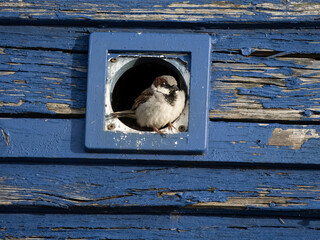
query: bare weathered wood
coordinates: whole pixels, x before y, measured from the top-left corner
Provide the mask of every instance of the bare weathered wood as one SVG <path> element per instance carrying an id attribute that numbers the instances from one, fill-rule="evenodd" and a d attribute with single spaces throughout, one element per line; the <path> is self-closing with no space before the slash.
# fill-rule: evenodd
<path id="1" fill-rule="evenodd" d="M 320 88 L 319 75 L 320 55 L 319 30 L 217 30 L 213 32 L 206 30 L 212 37 L 212 86 L 210 119 L 229 119 L 281 121 L 318 121 L 320 116 L 319 111 Z M 0 37 L 1 43 L 0 50 L 0 84 L 1 88 L 0 103 L 0 113 L 5 114 L 39 114 L 72 116 L 73 115 L 81 116 L 85 113 L 88 36 L 90 32 L 102 30 L 90 28 L 20 27 L 0 27 Z M 42 37 L 38 37 L 40 31 Z"/>
<path id="2" fill-rule="evenodd" d="M 320 165 L 319 151 L 320 125 L 296 125 L 320 120 L 320 61 L 320 29 L 280 29 L 293 26 L 317 27 L 320 11 L 320 1 L 231 0 L 210 2 L 199 0 L 191 2 L 181 1 L 99 1 L 64 1 L 14 0 L 0 2 L 0 24 L 31 24 L 35 26 L 0 26 L 0 115 L 9 119 L 0 118 L 0 238 L 11 239 L 85 238 L 90 239 L 258 239 L 317 239 L 319 235 L 319 190 L 319 171 L 310 168 Z M 162 26 L 185 29 L 167 31 L 208 33 L 212 40 L 212 57 L 210 118 L 219 121 L 209 123 L 209 151 L 202 156 L 89 153 L 84 149 L 84 119 L 67 119 L 75 117 L 83 117 L 85 113 L 88 37 L 94 31 L 120 31 L 109 27 L 130 27 L 131 31 L 150 31 L 142 28 Z M 265 124 L 220 121 L 239 119 L 253 121 L 283 121 L 288 124 Z M 294 166 L 296 169 L 258 169 L 256 165 L 276 167 Z M 235 168 L 243 164 L 256 167 L 251 169 Z M 257 29 L 253 27 L 273 26 L 279 29 Z M 235 30 L 218 30 L 214 28 L 230 27 Z M 220 168 L 208 168 L 212 164 L 220 164 Z M 181 167 L 167 166 L 168 162 L 176 164 Z M 94 27 L 60 27 L 74 25 Z M 225 214 L 238 214 L 238 216 L 226 217 Z M 109 28 L 93 28 L 99 25 Z M 37 116 L 43 118 L 22 118 Z M 56 116 L 65 119 L 51 119 Z M 118 215 L 107 215 L 112 212 Z"/>
<path id="3" fill-rule="evenodd" d="M 320 172 L 311 170 L 247 169 L 195 168 L 128 166 L 107 166 L 45 165 L 1 164 L 0 200 L 0 210 L 11 212 L 21 211 L 52 212 L 51 208 L 58 212 L 83 212 L 92 213 L 123 212 L 159 212 L 166 213 L 173 211 L 184 213 L 215 213 L 232 211 L 243 214 L 278 215 L 282 216 L 291 215 L 317 216 L 320 211 L 318 200 L 320 188 L 319 178 Z"/>
<path id="4" fill-rule="evenodd" d="M 240 54 L 233 54 L 233 56 L 227 57 L 227 53 L 215 57 L 215 61 L 219 61 L 219 56 L 227 61 L 223 63 L 213 63 L 213 74 L 217 76 L 214 86 L 212 101 L 217 103 L 217 107 L 212 109 L 209 116 L 214 119 L 243 119 L 266 120 L 288 120 L 297 121 L 306 119 L 313 120 L 318 120 L 320 115 L 320 108 L 319 99 L 320 89 L 319 70 L 320 60 L 301 56 L 285 57 L 245 57 Z"/>
<path id="5" fill-rule="evenodd" d="M 138 1 L 132 2 L 127 0 L 115 1 L 108 1 L 107 5 L 104 1 L 95 1 L 89 0 L 80 2 L 60 0 L 52 1 L 37 1 L 26 0 L 22 1 L 4 1 L 0 3 L 1 12 L 0 18 L 14 20 L 37 20 L 38 22 L 42 20 L 53 20 L 68 21 L 72 20 L 83 21 L 92 21 L 96 20 L 103 21 L 153 21 L 162 22 L 166 21 L 175 22 L 194 22 L 201 23 L 224 22 L 262 22 L 289 21 L 293 22 L 304 21 L 316 21 L 320 12 L 320 4 L 317 0 L 312 2 L 306 1 L 275 1 L 271 0 L 265 1 L 240 1 L 234 0 L 209 2 L 201 0 L 190 2 L 180 0 L 176 1 L 169 0 L 163 1 Z"/>

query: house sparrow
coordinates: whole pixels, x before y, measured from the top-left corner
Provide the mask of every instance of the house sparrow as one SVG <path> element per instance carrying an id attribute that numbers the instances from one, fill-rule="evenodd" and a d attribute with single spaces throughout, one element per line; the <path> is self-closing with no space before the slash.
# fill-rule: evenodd
<path id="1" fill-rule="evenodd" d="M 131 110 L 120 111 L 112 113 L 111 116 L 114 118 L 127 117 L 136 119 L 137 122 L 140 127 L 148 127 L 152 128 L 156 132 L 165 135 L 160 129 L 166 125 L 168 125 L 169 130 L 175 127 L 171 124 L 179 117 L 183 110 L 185 105 L 185 93 L 183 90 L 179 90 L 176 79 L 169 75 L 164 75 L 162 76 L 156 77 L 151 86 L 143 91 L 140 96 L 135 99 Z"/>

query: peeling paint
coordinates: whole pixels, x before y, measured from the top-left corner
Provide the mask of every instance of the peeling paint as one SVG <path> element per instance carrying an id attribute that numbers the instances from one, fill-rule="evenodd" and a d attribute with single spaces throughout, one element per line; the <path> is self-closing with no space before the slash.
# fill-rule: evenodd
<path id="1" fill-rule="evenodd" d="M 57 114 L 85 114 L 85 108 L 71 108 L 69 104 L 57 103 L 47 103 L 46 106 L 49 111 L 52 111 L 56 113 Z"/>
<path id="2" fill-rule="evenodd" d="M 308 205 L 305 203 L 297 203 L 293 201 L 299 201 L 299 199 L 298 198 L 288 197 L 238 197 L 231 197 L 225 202 L 203 202 L 190 205 L 191 208 L 197 207 L 202 208 L 200 207 L 211 208 L 223 207 L 228 208 L 245 209 L 249 206 L 261 207 L 265 207 L 269 208 L 271 203 L 275 203 L 278 206 L 287 207 L 291 206 Z"/>
<path id="3" fill-rule="evenodd" d="M 44 79 L 49 80 L 58 81 L 62 81 L 63 79 L 62 78 L 52 77 L 44 77 Z"/>
<path id="4" fill-rule="evenodd" d="M 23 103 L 24 105 L 24 102 L 21 98 L 18 103 L 10 103 L 0 102 L 0 107 L 7 106 L 11 106 L 18 107 L 22 105 Z"/>
<path id="5" fill-rule="evenodd" d="M 25 84 L 28 83 L 24 80 L 14 80 L 14 83 L 19 84 Z"/>
<path id="6" fill-rule="evenodd" d="M 183 194 L 183 192 L 175 191 L 167 191 L 165 192 L 159 192 L 157 193 L 157 197 L 161 198 L 165 196 L 174 196 L 178 197 Z"/>
<path id="7" fill-rule="evenodd" d="M 190 3 L 187 1 L 181 2 L 169 1 L 165 1 L 160 5 L 153 2 L 147 2 L 137 4 L 129 3 L 125 5 L 116 1 L 112 1 L 105 4 L 88 2 L 80 5 L 74 1 L 69 1 L 63 4 L 58 4 L 47 2 L 42 2 L 36 1 L 31 3 L 23 2 L 11 2 L 0 3 L 0 7 L 4 13 L 6 17 L 21 19 L 34 19 L 38 21 L 43 19 L 82 20 L 125 20 L 132 21 L 136 20 L 153 21 L 202 21 L 206 22 L 223 21 L 261 21 L 265 22 L 270 21 L 311 21 L 316 20 L 320 12 L 319 7 L 319 3 L 308 3 L 287 1 L 273 2 L 251 1 L 242 3 L 223 1 L 208 3 L 196 2 Z"/>
<path id="8" fill-rule="evenodd" d="M 270 139 L 269 140 L 268 145 L 275 146 L 291 146 L 291 149 L 295 149 L 296 150 L 300 149 L 303 144 L 310 139 L 315 138 L 320 138 L 320 137 L 319 133 L 318 135 L 315 129 L 290 129 L 284 130 L 281 128 L 275 128 L 272 133 L 272 135 Z"/>
<path id="9" fill-rule="evenodd" d="M 16 73 L 17 72 L 9 71 L 0 71 L 0 76 L 8 75 L 12 75 Z"/>

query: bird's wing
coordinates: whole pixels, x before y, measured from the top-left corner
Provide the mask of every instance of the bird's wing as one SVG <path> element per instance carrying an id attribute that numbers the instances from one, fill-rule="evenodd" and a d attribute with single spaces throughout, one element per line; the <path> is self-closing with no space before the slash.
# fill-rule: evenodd
<path id="1" fill-rule="evenodd" d="M 126 117 L 135 119 L 136 118 L 135 111 L 131 110 L 123 110 L 125 111 L 120 111 L 111 113 L 108 117 L 109 118 L 119 118 Z"/>
<path id="2" fill-rule="evenodd" d="M 141 104 L 146 102 L 153 94 L 153 90 L 150 88 L 145 89 L 143 92 L 142 92 L 140 96 L 137 97 L 134 101 L 134 103 L 132 107 L 132 110 L 134 110 Z"/>

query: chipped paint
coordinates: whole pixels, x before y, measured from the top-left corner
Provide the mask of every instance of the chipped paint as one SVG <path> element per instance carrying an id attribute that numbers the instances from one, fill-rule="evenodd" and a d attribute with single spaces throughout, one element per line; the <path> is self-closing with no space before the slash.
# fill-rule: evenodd
<path id="1" fill-rule="evenodd" d="M 72 108 L 71 109 L 70 104 L 56 103 L 47 103 L 46 106 L 49 111 L 52 111 L 56 113 L 57 114 L 85 114 L 85 108 Z"/>
<path id="2" fill-rule="evenodd" d="M 28 83 L 24 80 L 14 80 L 14 83 L 19 84 L 25 84 Z"/>
<path id="3" fill-rule="evenodd" d="M 174 196 L 179 197 L 184 193 L 181 191 L 167 191 L 163 192 L 159 192 L 157 193 L 157 197 L 161 198 L 165 196 Z"/>
<path id="4" fill-rule="evenodd" d="M 129 2 L 125 6 L 117 1 L 112 1 L 107 4 L 101 4 L 93 2 L 87 2 L 80 5 L 74 1 L 69 1 L 59 4 L 48 2 L 42 2 L 36 1 L 32 2 L 8 2 L 0 3 L 0 13 L 5 14 L 6 17 L 21 19 L 34 19 L 38 21 L 43 19 L 82 20 L 120 20 L 135 21 L 139 20 L 146 21 L 180 21 L 193 22 L 200 21 L 204 22 L 225 21 L 223 22 L 238 21 L 264 22 L 271 21 L 310 21 L 315 20 L 320 13 L 319 3 L 293 2 L 295 1 L 275 2 L 264 2 L 260 1 L 251 1 L 242 3 L 236 2 L 221 1 L 208 3 L 165 1 L 160 5 L 153 2 L 147 2 L 135 4 Z"/>
<path id="5" fill-rule="evenodd" d="M 10 103 L 0 102 L 0 107 L 9 106 L 18 107 L 24 104 L 24 102 L 21 98 L 18 103 Z"/>
<path id="6" fill-rule="evenodd" d="M 303 203 L 299 202 L 299 203 L 294 202 L 299 200 L 298 198 L 288 197 L 235 197 L 231 197 L 225 202 L 216 202 L 212 201 L 208 202 L 202 202 L 190 205 L 189 207 L 192 208 L 196 208 L 194 207 L 201 208 L 218 208 L 222 207 L 227 208 L 245 209 L 250 206 L 259 207 L 264 207 L 269 208 L 271 203 L 273 203 L 280 207 L 280 206 L 284 207 L 295 206 L 303 206 L 307 205 L 307 203 Z"/>
<path id="7" fill-rule="evenodd" d="M 292 150 L 293 149 L 297 150 L 300 149 L 303 144 L 310 139 L 315 138 L 320 138 L 319 134 L 317 133 L 315 129 L 288 129 L 284 130 L 281 128 L 275 128 L 272 133 L 272 135 L 270 139 L 269 140 L 268 145 L 275 146 L 290 146 Z"/>
<path id="8" fill-rule="evenodd" d="M 44 77 L 44 79 L 49 80 L 58 81 L 62 81 L 63 79 L 62 78 L 52 77 Z"/>
<path id="9" fill-rule="evenodd" d="M 289 121 L 301 120 L 301 119 L 303 115 L 304 111 L 300 110 L 288 109 L 257 109 L 253 108 L 253 109 L 248 108 L 249 103 L 247 104 L 243 104 L 244 107 L 240 108 L 236 107 L 230 109 L 231 106 L 222 110 L 210 110 L 210 115 L 209 115 L 211 119 L 215 119 L 219 118 L 226 119 L 249 119 L 272 120 L 291 120 Z"/>
<path id="10" fill-rule="evenodd" d="M 0 71 L 0 76 L 11 75 L 15 74 L 17 72 L 9 71 Z"/>

